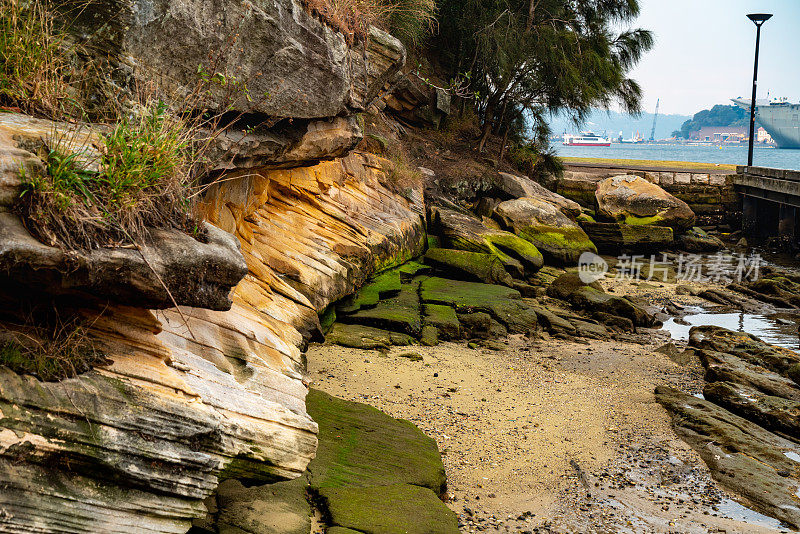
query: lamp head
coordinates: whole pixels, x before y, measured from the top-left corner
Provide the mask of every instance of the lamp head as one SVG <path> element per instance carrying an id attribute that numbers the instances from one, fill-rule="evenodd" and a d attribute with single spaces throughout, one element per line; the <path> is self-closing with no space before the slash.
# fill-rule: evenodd
<path id="1" fill-rule="evenodd" d="M 758 26 L 762 25 L 765 22 L 773 16 L 772 14 L 760 13 L 755 13 L 753 14 L 749 14 L 746 16 Z"/>

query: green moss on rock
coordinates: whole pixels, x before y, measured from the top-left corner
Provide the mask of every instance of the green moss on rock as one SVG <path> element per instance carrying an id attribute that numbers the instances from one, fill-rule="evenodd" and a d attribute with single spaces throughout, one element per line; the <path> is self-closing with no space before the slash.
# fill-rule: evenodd
<path id="1" fill-rule="evenodd" d="M 306 398 L 307 412 L 319 425 L 319 443 L 317 455 L 309 465 L 311 486 L 318 488 L 329 488 L 386 486 L 398 484 L 409 484 L 430 489 L 432 495 L 442 495 L 446 488 L 445 472 L 435 441 L 427 436 L 409 421 L 393 418 L 367 405 L 336 398 L 312 388 Z"/>
<path id="2" fill-rule="evenodd" d="M 383 298 L 390 295 L 398 293 L 401 289 L 401 285 L 400 270 L 394 269 L 380 274 L 375 277 L 369 282 L 363 286 L 353 295 L 343 300 L 337 306 L 337 311 L 342 314 L 353 313 L 361 309 L 374 306 Z"/>
<path id="3" fill-rule="evenodd" d="M 458 521 L 455 513 L 442 503 L 430 489 L 407 484 L 397 484 L 389 486 L 361 488 L 324 488 L 318 491 L 319 500 L 327 510 L 330 522 L 335 525 L 370 534 L 459 534 Z"/>
<path id="4" fill-rule="evenodd" d="M 418 293 L 418 281 L 401 285 L 400 291 L 396 296 L 379 301 L 373 308 L 363 309 L 351 314 L 341 316 L 340 321 L 344 323 L 365 325 L 411 335 L 417 338 L 422 332 L 422 323 L 420 305 Z"/>
<path id="5" fill-rule="evenodd" d="M 425 346 L 435 346 L 439 344 L 439 330 L 435 326 L 427 325 L 423 327 L 422 334 L 420 338 L 420 343 Z"/>
<path id="6" fill-rule="evenodd" d="M 432 304 L 424 304 L 424 324 L 434 326 L 442 339 L 451 340 L 459 339 L 461 335 L 459 321 L 454 309 L 450 306 L 446 305 Z"/>
<path id="7" fill-rule="evenodd" d="M 491 284 L 511 285 L 512 279 L 496 255 L 459 250 L 437 248 L 428 250 L 425 256 L 425 261 L 439 271 L 451 277 L 476 281 Z"/>

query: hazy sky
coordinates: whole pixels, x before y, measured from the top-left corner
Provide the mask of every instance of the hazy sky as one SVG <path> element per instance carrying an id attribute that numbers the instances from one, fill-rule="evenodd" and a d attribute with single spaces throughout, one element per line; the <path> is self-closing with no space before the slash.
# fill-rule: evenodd
<path id="1" fill-rule="evenodd" d="M 730 98 L 740 96 L 749 98 L 752 88 L 752 74 L 756 27 L 745 15 L 754 12 L 774 13 L 773 17 L 762 26 L 758 98 L 775 97 L 787 97 L 793 102 L 800 100 L 800 0 L 640 0 L 641 14 L 637 26 L 652 30 L 657 42 L 631 75 L 642 85 L 644 93 L 643 110 L 654 111 L 657 97 L 661 99 L 661 112 L 690 115 L 719 103 L 729 103 Z"/>

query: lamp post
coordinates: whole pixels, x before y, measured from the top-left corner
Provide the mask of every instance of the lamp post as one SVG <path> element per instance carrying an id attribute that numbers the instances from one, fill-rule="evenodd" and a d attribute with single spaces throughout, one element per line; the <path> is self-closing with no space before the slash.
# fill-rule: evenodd
<path id="1" fill-rule="evenodd" d="M 761 27 L 766 21 L 772 17 L 773 14 L 756 13 L 746 15 L 757 26 L 757 34 L 755 52 L 752 96 L 751 101 L 749 135 L 748 162 L 748 167 L 753 165 L 753 157 L 755 130 L 755 111 L 757 87 L 758 62 L 759 56 L 760 34 Z"/>

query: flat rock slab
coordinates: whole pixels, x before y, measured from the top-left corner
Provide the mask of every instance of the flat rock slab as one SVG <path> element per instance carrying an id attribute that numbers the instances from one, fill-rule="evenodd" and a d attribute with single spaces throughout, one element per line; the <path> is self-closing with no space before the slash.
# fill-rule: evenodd
<path id="1" fill-rule="evenodd" d="M 393 345 L 402 346 L 413 344 L 413 339 L 408 335 L 356 324 L 335 323 L 333 327 L 326 337 L 326 342 L 347 347 L 367 350 L 382 349 L 387 349 Z"/>
<path id="2" fill-rule="evenodd" d="M 300 477 L 295 480 L 257 487 L 244 487 L 238 480 L 228 480 L 221 483 L 217 491 L 216 499 L 217 511 L 216 529 L 220 534 L 239 532 L 249 532 L 261 534 L 308 534 L 311 529 L 311 520 L 312 510 L 306 496 L 307 481 L 305 477 Z"/>
<path id="3" fill-rule="evenodd" d="M 689 338 L 689 347 L 731 354 L 750 364 L 760 366 L 777 373 L 785 376 L 790 367 L 800 362 L 800 355 L 789 349 L 768 344 L 751 334 L 732 331 L 721 327 L 711 326 L 701 326 L 691 328 Z"/>
<path id="4" fill-rule="evenodd" d="M 613 223 L 582 222 L 581 226 L 601 253 L 617 253 L 624 250 L 633 250 L 637 252 L 658 251 L 671 246 L 674 242 L 673 229 L 663 226 L 641 225 L 632 225 Z"/>
<path id="5" fill-rule="evenodd" d="M 757 510 L 774 517 L 795 527 L 800 527 L 800 509 L 797 505 L 797 493 L 800 488 L 800 464 L 787 457 L 784 453 L 800 454 L 800 446 L 776 435 L 751 422 L 709 402 L 667 387 L 657 387 L 655 399 L 671 412 L 676 433 L 694 448 L 708 465 L 714 478 L 721 484 L 749 500 Z"/>
<path id="6" fill-rule="evenodd" d="M 316 457 L 309 465 L 311 485 L 315 488 L 331 488 L 389 486 L 399 484 L 409 484 L 428 489 L 434 497 L 445 493 L 446 483 L 444 468 L 435 441 L 427 436 L 409 421 L 393 418 L 369 406 L 336 398 L 311 388 L 306 400 L 308 412 L 319 425 L 319 444 Z"/>
<path id="7" fill-rule="evenodd" d="M 422 330 L 422 324 L 420 304 L 418 292 L 419 282 L 403 284 L 398 295 L 379 301 L 373 308 L 363 309 L 351 314 L 340 316 L 340 322 L 375 327 L 419 337 Z"/>
<path id="8" fill-rule="evenodd" d="M 396 294 L 400 291 L 402 282 L 401 281 L 400 270 L 394 269 L 380 274 L 376 276 L 363 286 L 351 296 L 345 299 L 337 305 L 337 312 L 341 314 L 355 313 L 363 308 L 375 307 L 381 298 Z"/>
<path id="9" fill-rule="evenodd" d="M 521 299 L 521 294 L 516 290 L 502 286 L 460 281 L 435 277 L 431 277 L 422 281 L 420 288 L 420 295 L 424 304 L 438 304 L 451 306 L 459 313 L 484 312 L 503 325 L 512 333 L 529 333 L 537 326 L 537 316 L 533 308 Z"/>
<path id="10" fill-rule="evenodd" d="M 455 534 L 459 533 L 457 515 L 440 501 L 430 489 L 407 484 L 361 488 L 352 487 L 342 488 L 323 488 L 317 493 L 328 514 L 332 524 L 370 534 Z"/>

